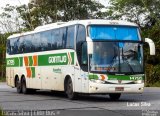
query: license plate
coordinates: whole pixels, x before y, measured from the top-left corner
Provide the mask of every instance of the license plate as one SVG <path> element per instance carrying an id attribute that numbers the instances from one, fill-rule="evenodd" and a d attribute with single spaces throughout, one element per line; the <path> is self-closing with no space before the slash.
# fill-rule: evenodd
<path id="1" fill-rule="evenodd" d="M 115 91 L 124 91 L 124 87 L 115 87 Z"/>

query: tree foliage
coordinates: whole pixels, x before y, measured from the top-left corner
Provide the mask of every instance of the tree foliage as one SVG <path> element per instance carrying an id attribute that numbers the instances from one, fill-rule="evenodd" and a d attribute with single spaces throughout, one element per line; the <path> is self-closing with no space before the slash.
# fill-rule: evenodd
<path id="1" fill-rule="evenodd" d="M 104 8 L 104 6 L 98 2 L 91 0 L 37 0 L 36 3 L 30 3 L 28 8 L 26 5 L 23 5 L 17 8 L 17 10 L 19 13 L 22 19 L 25 21 L 23 25 L 27 28 L 30 29 L 34 28 L 40 25 L 51 23 L 59 21 L 68 21 L 73 20 L 97 18 L 101 18 L 103 17 L 103 13 L 101 11 L 102 8 Z"/>
<path id="2" fill-rule="evenodd" d="M 5 63 L 6 49 L 6 39 L 10 34 L 11 33 L 7 33 L 3 34 L 0 34 L 0 81 L 2 77 L 5 77 Z"/>
<path id="3" fill-rule="evenodd" d="M 7 32 L 7 33 L 20 31 L 22 27 L 21 26 L 22 19 L 21 21 L 17 13 L 16 8 L 15 6 L 12 6 L 8 4 L 3 8 L 2 6 L 2 13 L 0 15 L 0 27 L 1 33 L 3 33 Z"/>

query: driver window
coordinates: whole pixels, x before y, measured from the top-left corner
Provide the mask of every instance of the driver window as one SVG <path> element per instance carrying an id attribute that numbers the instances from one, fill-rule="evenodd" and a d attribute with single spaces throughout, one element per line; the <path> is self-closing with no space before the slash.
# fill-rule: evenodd
<path id="1" fill-rule="evenodd" d="M 82 51 L 81 64 L 86 65 L 87 63 L 87 43 L 86 42 L 82 44 Z"/>

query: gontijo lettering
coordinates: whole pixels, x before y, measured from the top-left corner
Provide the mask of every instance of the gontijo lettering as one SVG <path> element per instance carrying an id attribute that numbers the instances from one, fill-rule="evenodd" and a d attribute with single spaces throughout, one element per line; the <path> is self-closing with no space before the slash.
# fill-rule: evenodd
<path id="1" fill-rule="evenodd" d="M 48 58 L 48 62 L 51 63 L 63 63 L 67 62 L 67 57 L 65 56 L 52 56 Z"/>

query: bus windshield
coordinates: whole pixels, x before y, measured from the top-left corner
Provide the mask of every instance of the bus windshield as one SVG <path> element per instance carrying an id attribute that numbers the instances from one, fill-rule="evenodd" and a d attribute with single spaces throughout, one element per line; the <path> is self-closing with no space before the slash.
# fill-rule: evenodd
<path id="1" fill-rule="evenodd" d="M 90 25 L 88 28 L 89 35 L 92 40 L 128 40 L 137 41 L 141 41 L 141 39 L 138 33 L 138 29 L 137 27 L 129 26 L 118 26 L 114 25 L 116 26 L 108 25 Z"/>
<path id="2" fill-rule="evenodd" d="M 143 73 L 143 58 L 142 45 L 141 43 L 125 42 L 116 42 L 112 41 L 114 42 L 93 42 L 93 52 L 90 56 L 90 71 L 93 72 L 98 72 L 119 73 L 132 73 L 130 74 L 139 73 Z"/>

